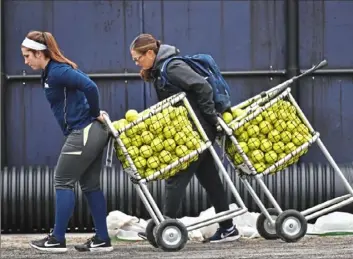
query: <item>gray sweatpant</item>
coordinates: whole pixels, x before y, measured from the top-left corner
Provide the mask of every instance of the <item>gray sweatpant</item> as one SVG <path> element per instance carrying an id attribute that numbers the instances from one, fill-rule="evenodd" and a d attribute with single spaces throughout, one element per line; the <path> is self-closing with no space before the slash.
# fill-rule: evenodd
<path id="1" fill-rule="evenodd" d="M 94 121 L 84 129 L 80 130 L 74 130 L 67 138 L 61 151 L 55 171 L 55 189 L 73 189 L 76 182 L 79 181 L 79 183 L 83 192 L 94 191 L 100 189 L 100 174 L 104 149 L 109 140 L 109 134 L 107 126 L 98 121 Z"/>

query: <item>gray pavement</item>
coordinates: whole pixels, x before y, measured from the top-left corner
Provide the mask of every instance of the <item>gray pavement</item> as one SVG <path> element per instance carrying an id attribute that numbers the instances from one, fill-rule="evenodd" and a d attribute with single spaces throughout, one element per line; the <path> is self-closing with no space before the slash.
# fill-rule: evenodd
<path id="1" fill-rule="evenodd" d="M 353 259 L 353 236 L 320 237 L 316 236 L 307 236 L 296 243 L 288 243 L 278 240 L 265 240 L 261 238 L 253 239 L 247 239 L 243 238 L 236 242 L 217 244 L 205 244 L 193 242 L 189 242 L 184 249 L 178 252 L 163 252 L 162 250 L 154 248 L 144 241 L 118 242 L 114 243 L 115 250 L 108 254 L 78 253 L 73 248 L 74 244 L 85 241 L 88 236 L 85 234 L 75 234 L 67 236 L 67 243 L 69 248 L 69 252 L 65 254 L 48 254 L 40 253 L 30 248 L 28 243 L 31 239 L 41 237 L 41 235 L 1 235 L 1 258 L 14 258 L 12 259 L 29 258 L 104 258 L 155 259 L 161 258 L 176 259 L 194 259 L 209 258 L 215 259 L 236 258 L 243 259 L 248 258 L 271 259 L 275 258 L 286 259 L 290 258 L 297 259 L 309 259 L 313 258 L 328 259 L 338 258 Z"/>

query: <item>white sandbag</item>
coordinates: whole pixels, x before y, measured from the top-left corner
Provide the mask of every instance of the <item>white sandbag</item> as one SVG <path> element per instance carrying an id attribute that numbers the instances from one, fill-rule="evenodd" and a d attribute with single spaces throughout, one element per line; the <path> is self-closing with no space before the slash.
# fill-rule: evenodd
<path id="1" fill-rule="evenodd" d="M 250 238 L 255 238 L 260 237 L 256 228 L 256 223 L 257 219 L 260 214 L 260 213 L 251 212 L 247 212 L 245 213 L 233 218 L 233 222 L 237 227 L 241 236 L 243 237 Z M 230 209 L 235 209 L 239 207 L 235 204 L 230 204 Z"/>
<path id="2" fill-rule="evenodd" d="M 201 229 L 197 229 L 189 232 L 188 233 L 189 240 L 200 242 L 201 242 L 205 239 L 204 238 L 200 230 Z M 194 223 L 198 221 L 200 219 L 197 217 L 189 217 L 185 216 L 185 217 L 178 219 L 181 222 L 185 225 L 189 225 Z"/>
<path id="3" fill-rule="evenodd" d="M 239 234 L 243 237 L 252 238 L 259 237 L 259 235 L 256 228 L 256 222 L 257 218 L 259 215 L 259 213 L 253 213 L 247 212 L 245 213 L 240 215 L 233 218 L 233 222 L 237 227 L 239 231 Z M 200 230 L 204 238 L 206 239 L 212 236 L 217 230 L 220 224 L 216 223 L 202 228 Z M 213 207 L 211 207 L 206 210 L 201 212 L 199 216 L 196 220 L 201 220 L 209 218 L 214 217 L 215 213 L 215 211 Z M 238 208 L 238 206 L 234 203 L 229 205 L 229 208 L 233 210 Z"/>
<path id="4" fill-rule="evenodd" d="M 139 231 L 140 232 L 144 232 L 147 225 L 146 221 L 142 219 L 128 215 L 120 211 L 116 210 L 109 213 L 107 217 L 107 221 L 108 233 L 111 238 L 116 238 L 124 240 L 143 240 L 137 235 Z"/>
<path id="5" fill-rule="evenodd" d="M 107 223 L 109 235 L 116 238 L 127 240 L 142 240 L 136 233 L 145 231 L 148 221 L 131 216 L 119 211 L 113 211 L 108 214 Z M 247 212 L 243 214 L 233 218 L 233 222 L 237 227 L 241 236 L 247 238 L 255 238 L 260 237 L 256 228 L 256 220 L 260 213 Z M 190 240 L 200 242 L 212 236 L 217 230 L 219 226 L 218 222 L 192 231 L 191 230 L 188 234 Z M 183 217 L 179 219 L 183 224 L 188 225 L 207 219 L 214 217 L 215 211 L 213 207 L 211 207 L 201 212 L 198 217 Z M 233 209 L 238 208 L 236 204 L 230 204 L 228 208 Z"/>
<path id="6" fill-rule="evenodd" d="M 343 233 L 353 233 L 353 215 L 349 213 L 341 212 L 334 212 L 329 214 L 319 217 L 314 224 L 309 227 L 308 225 L 308 229 L 307 234 L 316 235 L 321 234 L 319 235 L 338 232 Z"/>
<path id="7" fill-rule="evenodd" d="M 138 236 L 138 232 L 140 231 L 127 231 L 123 229 L 119 229 L 114 236 L 114 238 L 116 238 L 120 240 L 127 241 L 142 241 L 143 239 Z"/>
<path id="8" fill-rule="evenodd" d="M 108 232 L 111 237 L 127 240 L 142 240 L 137 234 L 145 231 L 148 221 L 131 216 L 117 210 L 109 213 L 107 220 Z M 353 215 L 349 213 L 339 212 L 335 212 L 322 216 L 317 219 L 315 224 L 308 224 L 307 235 L 320 235 L 340 232 L 343 233 L 353 233 Z M 233 217 L 233 222 L 237 227 L 240 233 L 243 238 L 255 238 L 260 237 L 256 228 L 256 220 L 261 213 L 247 212 L 234 218 Z M 188 235 L 190 240 L 200 242 L 212 236 L 216 232 L 219 225 L 216 223 L 189 232 Z M 188 225 L 203 220 L 214 217 L 215 211 L 213 207 L 211 207 L 201 212 L 198 217 L 184 217 L 179 219 L 183 224 Z M 230 209 L 234 209 L 237 208 L 237 204 L 230 204 Z"/>
<path id="9" fill-rule="evenodd" d="M 144 232 L 148 222 L 142 219 L 128 215 L 120 211 L 111 211 L 107 217 L 108 234 L 112 237 L 127 240 L 142 240 L 138 235 L 138 232 Z M 241 236 L 243 237 L 252 238 L 259 237 L 256 227 L 256 220 L 259 213 L 252 213 L 248 212 L 233 218 L 233 223 L 236 224 Z M 190 240 L 200 242 L 212 236 L 217 230 L 219 226 L 218 223 L 215 223 L 189 232 L 188 235 Z M 195 222 L 214 217 L 215 211 L 213 207 L 211 207 L 206 210 L 201 212 L 198 217 L 184 217 L 179 219 L 183 224 L 188 225 L 192 224 Z M 237 208 L 237 204 L 231 204 L 229 209 L 233 209 Z"/>

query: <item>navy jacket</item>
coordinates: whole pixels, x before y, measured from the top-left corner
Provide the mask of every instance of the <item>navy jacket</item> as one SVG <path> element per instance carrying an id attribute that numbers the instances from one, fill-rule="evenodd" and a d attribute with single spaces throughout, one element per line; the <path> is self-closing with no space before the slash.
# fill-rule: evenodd
<path id="1" fill-rule="evenodd" d="M 99 98 L 99 93 L 97 85 L 85 74 L 81 71 L 77 69 L 73 69 L 70 65 L 56 62 L 51 60 L 43 71 L 42 74 L 42 84 L 46 97 L 49 102 L 54 115 L 60 126 L 65 136 L 69 135 L 72 130 L 76 130 L 84 128 L 88 125 L 100 115 Z"/>

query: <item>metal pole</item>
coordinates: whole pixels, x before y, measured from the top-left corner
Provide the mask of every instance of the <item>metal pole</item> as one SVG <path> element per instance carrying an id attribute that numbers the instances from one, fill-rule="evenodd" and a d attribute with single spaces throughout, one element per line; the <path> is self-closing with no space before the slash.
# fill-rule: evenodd
<path id="1" fill-rule="evenodd" d="M 260 70 L 258 71 L 224 71 L 220 73 L 226 77 L 234 77 L 255 76 L 284 76 L 286 72 L 283 70 Z M 122 80 L 131 79 L 140 79 L 140 74 L 138 73 L 95 73 L 91 74 L 87 75 L 92 79 L 124 79 Z M 6 79 L 9 81 L 34 80 L 38 80 L 40 79 L 40 75 L 6 75 Z"/>
<path id="2" fill-rule="evenodd" d="M 223 76 L 229 78 L 236 77 L 271 76 L 286 76 L 291 79 L 291 76 L 284 70 L 255 70 L 253 71 L 223 71 L 221 72 Z M 89 77 L 93 79 L 115 79 L 119 80 L 119 79 L 123 80 L 128 79 L 139 79 L 140 75 L 137 73 L 96 73 L 92 74 L 88 74 Z M 321 69 L 313 72 L 312 75 L 327 75 L 325 76 L 334 75 L 353 75 L 353 69 Z M 4 80 L 10 81 L 33 80 L 39 80 L 41 75 L 6 75 Z M 293 75 L 297 75 L 298 72 L 302 73 L 307 70 L 291 69 Z M 293 68 L 293 66 L 289 66 L 287 63 L 287 67 Z"/>
<path id="3" fill-rule="evenodd" d="M 336 75 L 348 76 L 353 75 L 353 69 L 320 69 L 313 72 L 312 75 L 323 75 L 327 76 L 329 75 L 333 75 L 338 76 Z"/>
<path id="4" fill-rule="evenodd" d="M 285 25 L 286 23 L 286 64 L 287 78 L 291 78 L 299 74 L 299 33 L 298 29 L 299 25 L 299 4 L 297 0 L 286 0 L 285 2 L 286 20 Z M 292 86 L 292 92 L 293 96 L 297 98 L 299 95 L 299 90 L 298 83 L 294 82 Z"/>
<path id="5" fill-rule="evenodd" d="M 4 0 L 0 1 L 0 204 L 2 200 L 2 184 L 3 170 L 5 163 L 5 146 L 4 139 L 5 141 L 4 132 L 4 112 L 5 106 L 3 102 L 4 98 L 3 96 L 4 92 L 4 83 L 5 83 L 3 79 L 4 71 L 4 60 L 3 51 L 4 45 L 3 43 L 4 39 L 3 35 L 4 31 L 3 26 L 4 28 Z M 1 211 L 2 203 L 0 206 L 0 222 L 1 220 Z M 1 239 L 1 231 L 0 233 L 0 241 Z M 1 256 L 1 251 L 0 253 L 0 258 Z"/>
<path id="6" fill-rule="evenodd" d="M 4 39 L 3 35 L 4 31 L 4 1 L 0 1 L 0 170 L 1 172 L 3 168 L 5 163 L 5 140 L 4 131 L 5 133 L 4 126 L 4 122 L 5 106 L 4 101 L 5 85 L 4 74 L 5 76 L 4 65 Z M 1 183 L 0 181 L 0 185 L 1 187 Z"/>

